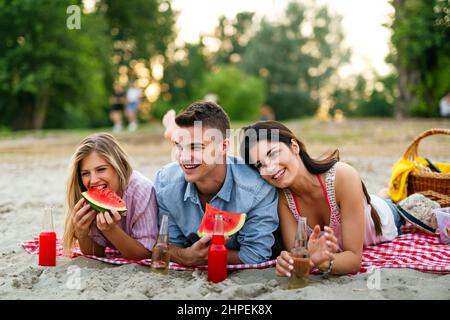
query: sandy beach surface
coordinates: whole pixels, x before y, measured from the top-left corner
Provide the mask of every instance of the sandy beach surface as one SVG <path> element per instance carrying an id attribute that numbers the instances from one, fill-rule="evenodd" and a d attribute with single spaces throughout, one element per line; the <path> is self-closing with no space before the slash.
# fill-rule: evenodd
<path id="1" fill-rule="evenodd" d="M 155 274 L 147 267 L 134 264 L 115 266 L 82 257 L 71 260 L 59 256 L 56 268 L 38 267 L 37 256 L 26 253 L 20 245 L 22 241 L 31 240 L 39 234 L 44 206 L 53 205 L 56 232 L 61 238 L 63 227 L 65 187 L 70 157 L 78 143 L 89 132 L 49 132 L 12 135 L 0 139 L 0 299 L 231 299 L 369 299 L 450 299 L 450 275 L 439 275 L 404 269 L 382 269 L 376 273 L 368 273 L 349 276 L 334 276 L 326 280 L 319 276 L 311 276 L 309 287 L 301 289 L 287 290 L 287 279 L 276 277 L 274 269 L 233 271 L 226 280 L 219 284 L 207 283 L 205 271 L 170 271 L 168 275 Z M 352 120 L 341 123 L 320 123 L 313 121 L 292 122 L 288 124 L 305 142 L 311 154 L 317 156 L 336 147 L 340 148 L 341 159 L 350 163 L 359 171 L 370 192 L 375 193 L 386 184 L 390 176 L 390 168 L 402 155 L 413 138 L 422 131 L 432 127 L 450 127 L 449 120 L 406 121 L 400 124 L 392 120 Z M 131 156 L 134 168 L 153 180 L 156 170 L 171 160 L 171 145 L 162 139 L 162 128 L 158 125 L 143 128 L 134 133 L 122 133 L 117 136 Z M 448 153 L 450 145 L 448 137 L 433 137 L 422 143 L 419 152 L 436 161 L 449 162 Z"/>

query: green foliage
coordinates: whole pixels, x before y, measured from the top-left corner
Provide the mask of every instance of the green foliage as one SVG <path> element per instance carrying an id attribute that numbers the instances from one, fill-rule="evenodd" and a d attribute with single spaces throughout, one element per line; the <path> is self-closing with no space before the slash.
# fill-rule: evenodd
<path id="1" fill-rule="evenodd" d="M 228 19 L 224 16 L 220 16 L 218 26 L 215 28 L 214 37 L 219 41 L 220 45 L 219 49 L 213 56 L 214 64 L 222 65 L 223 64 L 234 64 L 238 62 L 245 51 L 249 41 L 253 36 L 255 23 L 253 22 L 254 16 L 254 12 L 239 12 L 234 19 Z"/>
<path id="2" fill-rule="evenodd" d="M 106 25 L 101 16 L 89 19 L 82 17 L 82 25 L 80 30 L 69 30 L 66 26 L 66 8 L 74 3 L 70 1 L 58 1 L 42 0 L 38 5 L 32 0 L 22 1 L 0 1 L 0 36 L 3 40 L 0 44 L 0 50 L 3 54 L 0 59 L 0 79 L 2 84 L 0 88 L 0 114 L 5 115 L 0 121 L 17 129 L 42 128 L 49 120 L 49 124 L 56 127 L 61 126 L 67 121 L 66 117 L 74 110 L 82 106 L 90 109 L 83 119 L 85 125 L 91 125 L 90 121 L 107 101 L 105 88 L 110 78 L 111 71 L 108 57 L 105 53 L 112 44 L 97 30 L 106 30 Z"/>
<path id="3" fill-rule="evenodd" d="M 66 25 L 67 20 L 72 13 L 67 13 L 67 7 L 76 4 L 82 9 L 82 1 L 58 0 L 41 0 L 38 4 L 33 0 L 10 1 L 0 0 L 0 74 L 0 125 L 20 129 L 39 129 L 45 127 L 70 127 L 103 126 L 109 123 L 109 98 L 111 94 L 116 65 L 111 64 L 114 56 L 119 55 L 121 62 L 142 58 L 148 60 L 151 55 L 164 52 L 173 34 L 174 15 L 169 4 L 165 0 L 98 1 L 96 10 L 87 14 L 81 10 L 81 28 L 69 30 Z M 114 52 L 114 48 L 119 51 L 127 41 L 126 52 Z"/>
<path id="4" fill-rule="evenodd" d="M 306 6 L 294 1 L 288 4 L 284 17 L 279 23 L 274 23 L 263 20 L 260 29 L 250 41 L 243 55 L 240 66 L 244 71 L 256 76 L 261 76 L 265 78 L 268 90 L 267 103 L 274 109 L 276 118 L 280 120 L 314 114 L 321 102 L 319 97 L 322 90 L 326 90 L 330 92 L 334 90 L 332 79 L 336 77 L 337 69 L 349 59 L 349 51 L 342 46 L 343 36 L 340 25 L 340 18 L 329 13 L 325 7 Z M 311 33 L 306 32 L 307 28 L 312 26 Z"/>
<path id="5" fill-rule="evenodd" d="M 110 34 L 115 44 L 115 50 L 114 54 L 118 56 L 116 63 L 120 65 L 127 65 L 134 59 L 143 59 L 145 62 L 150 57 L 157 54 L 164 54 L 167 47 L 174 37 L 174 29 L 176 16 L 172 9 L 170 1 L 164 0 L 129 0 L 125 1 L 111 0 L 101 0 L 98 4 L 99 10 L 103 12 L 108 20 L 110 29 Z"/>
<path id="6" fill-rule="evenodd" d="M 394 50 L 389 60 L 394 63 L 399 75 L 399 83 L 400 97 L 397 107 L 397 113 L 405 115 L 409 114 L 423 116 L 438 116 L 439 102 L 440 98 L 446 94 L 450 87 L 450 60 L 449 56 L 450 48 L 450 6 L 448 0 L 396 0 L 390 2 L 395 10 L 395 18 L 391 26 L 393 32 L 391 40 Z"/>
<path id="7" fill-rule="evenodd" d="M 206 74 L 203 83 L 199 89 L 200 96 L 204 97 L 208 93 L 213 93 L 217 95 L 219 99 L 219 103 L 227 112 L 231 120 L 256 120 L 259 114 L 259 109 L 263 103 L 265 98 L 265 93 L 264 82 L 257 78 L 245 74 L 237 68 L 233 66 L 225 66 L 220 68 L 217 72 Z"/>
<path id="8" fill-rule="evenodd" d="M 332 97 L 333 101 L 333 108 L 329 112 L 334 113 L 338 109 L 344 112 L 345 115 L 351 117 L 393 117 L 393 107 L 397 98 L 397 77 L 392 74 L 384 77 L 379 77 L 374 81 L 374 88 L 369 88 L 369 82 L 362 76 L 356 77 L 355 81 L 356 83 L 349 89 L 341 89 L 334 92 Z"/>
<path id="9" fill-rule="evenodd" d="M 197 89 L 200 85 L 203 77 L 205 73 L 209 72 L 209 68 L 207 58 L 204 54 L 205 48 L 201 41 L 199 44 L 187 44 L 182 48 L 177 49 L 177 55 L 184 55 L 184 59 L 167 64 L 165 68 L 164 83 L 166 83 L 168 87 L 167 91 L 170 96 L 170 100 L 175 104 L 199 98 L 198 95 Z"/>

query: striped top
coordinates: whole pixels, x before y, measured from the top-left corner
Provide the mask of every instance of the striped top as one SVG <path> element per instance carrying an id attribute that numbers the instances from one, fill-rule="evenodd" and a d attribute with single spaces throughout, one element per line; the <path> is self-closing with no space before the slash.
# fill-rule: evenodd
<path id="1" fill-rule="evenodd" d="M 386 203 L 380 198 L 374 195 L 370 195 L 372 200 L 372 204 L 375 208 L 380 218 L 381 223 L 382 235 L 376 235 L 375 228 L 371 215 L 371 207 L 364 196 L 364 213 L 365 217 L 364 234 L 364 246 L 374 245 L 383 242 L 392 241 L 397 235 L 397 231 L 392 213 Z M 330 210 L 330 217 L 329 226 L 333 231 L 338 241 L 339 251 L 342 251 L 343 243 L 341 225 L 341 214 L 340 209 L 336 201 L 335 190 L 335 184 L 336 164 L 326 173 L 325 180 L 325 185 L 322 181 L 319 176 L 317 176 Z M 287 189 L 282 189 L 285 195 L 291 212 L 297 221 L 298 221 L 300 214 L 296 200 L 291 190 Z M 308 236 L 312 233 L 312 229 L 308 226 Z"/>
<path id="2" fill-rule="evenodd" d="M 126 190 L 123 197 L 127 208 L 126 216 L 123 216 L 119 224 L 122 230 L 127 234 L 142 244 L 146 248 L 151 251 L 156 242 L 158 234 L 157 206 L 155 190 L 152 182 L 134 169 L 131 176 Z M 96 243 L 103 247 L 108 247 L 116 249 L 114 245 L 108 241 L 97 227 L 94 219 L 89 235 Z"/>

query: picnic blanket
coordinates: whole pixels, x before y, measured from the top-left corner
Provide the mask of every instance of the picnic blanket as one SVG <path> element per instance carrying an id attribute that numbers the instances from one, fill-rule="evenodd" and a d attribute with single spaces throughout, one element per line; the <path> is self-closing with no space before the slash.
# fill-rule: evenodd
<path id="1" fill-rule="evenodd" d="M 410 232 L 397 237 L 394 241 L 371 246 L 365 247 L 363 251 L 360 273 L 366 272 L 374 268 L 408 268 L 424 272 L 443 274 L 450 274 L 450 246 L 440 242 L 438 234 L 432 234 L 416 233 Z M 110 248 L 106 248 L 105 257 L 101 257 L 86 255 L 86 257 L 111 264 L 120 265 L 131 263 L 149 266 L 151 265 L 151 259 L 137 261 L 135 260 L 128 260 L 120 256 L 119 252 Z M 276 260 L 271 260 L 266 262 L 258 264 L 250 264 L 228 265 L 228 270 L 261 269 L 272 267 L 276 265 Z M 32 254 L 38 254 L 39 250 L 39 239 L 22 242 L 23 249 Z M 207 265 L 203 266 L 189 267 L 170 262 L 169 269 L 174 270 L 207 270 Z M 62 257 L 62 243 L 58 238 L 57 247 L 57 255 Z M 83 255 L 79 248 L 75 248 L 72 255 L 73 258 Z M 319 273 L 318 269 L 314 269 L 311 273 Z"/>
<path id="2" fill-rule="evenodd" d="M 134 263 L 147 266 L 151 266 L 151 259 L 137 260 L 131 260 L 123 258 L 118 251 L 111 248 L 106 248 L 104 257 L 89 255 L 83 255 L 78 246 L 74 248 L 71 258 L 82 256 L 111 264 L 120 265 Z M 272 260 L 257 264 L 248 264 L 228 265 L 226 269 L 230 270 L 257 269 L 263 269 L 275 266 L 277 260 Z M 39 239 L 37 238 L 30 241 L 26 241 L 22 243 L 22 247 L 29 253 L 34 255 L 39 253 Z M 206 270 L 208 269 L 207 265 L 203 266 L 190 267 L 177 264 L 177 263 L 169 262 L 169 270 L 179 270 L 183 271 L 196 270 Z M 57 248 L 56 252 L 57 256 L 63 256 L 63 246 L 61 240 L 57 238 Z"/>

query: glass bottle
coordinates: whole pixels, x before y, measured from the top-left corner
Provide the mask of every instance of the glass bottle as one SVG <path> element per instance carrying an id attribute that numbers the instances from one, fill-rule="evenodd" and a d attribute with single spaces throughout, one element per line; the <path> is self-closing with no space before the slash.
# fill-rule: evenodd
<path id="1" fill-rule="evenodd" d="M 163 214 L 162 218 L 158 238 L 157 242 L 152 251 L 152 259 L 151 268 L 155 271 L 163 274 L 167 274 L 169 269 L 170 255 L 168 243 L 169 236 L 168 227 L 168 216 Z"/>
<path id="2" fill-rule="evenodd" d="M 309 281 L 310 268 L 310 259 L 307 247 L 308 240 L 307 227 L 307 219 L 304 217 L 299 217 L 295 238 L 294 246 L 291 251 L 290 254 L 294 262 L 293 264 L 294 268 L 291 272 L 291 276 L 288 282 L 288 288 L 291 289 L 302 288 L 307 286 Z"/>
<path id="3" fill-rule="evenodd" d="M 221 282 L 227 278 L 227 249 L 225 245 L 224 231 L 223 220 L 223 216 L 217 213 L 214 218 L 214 228 L 213 235 L 210 246 L 208 250 L 208 281 L 216 283 Z"/>
<path id="4" fill-rule="evenodd" d="M 52 207 L 47 207 L 47 205 L 44 209 L 44 214 L 42 222 L 42 228 L 39 237 L 39 253 L 38 264 L 41 266 L 56 266 L 56 234 L 54 231 L 52 212 Z"/>

